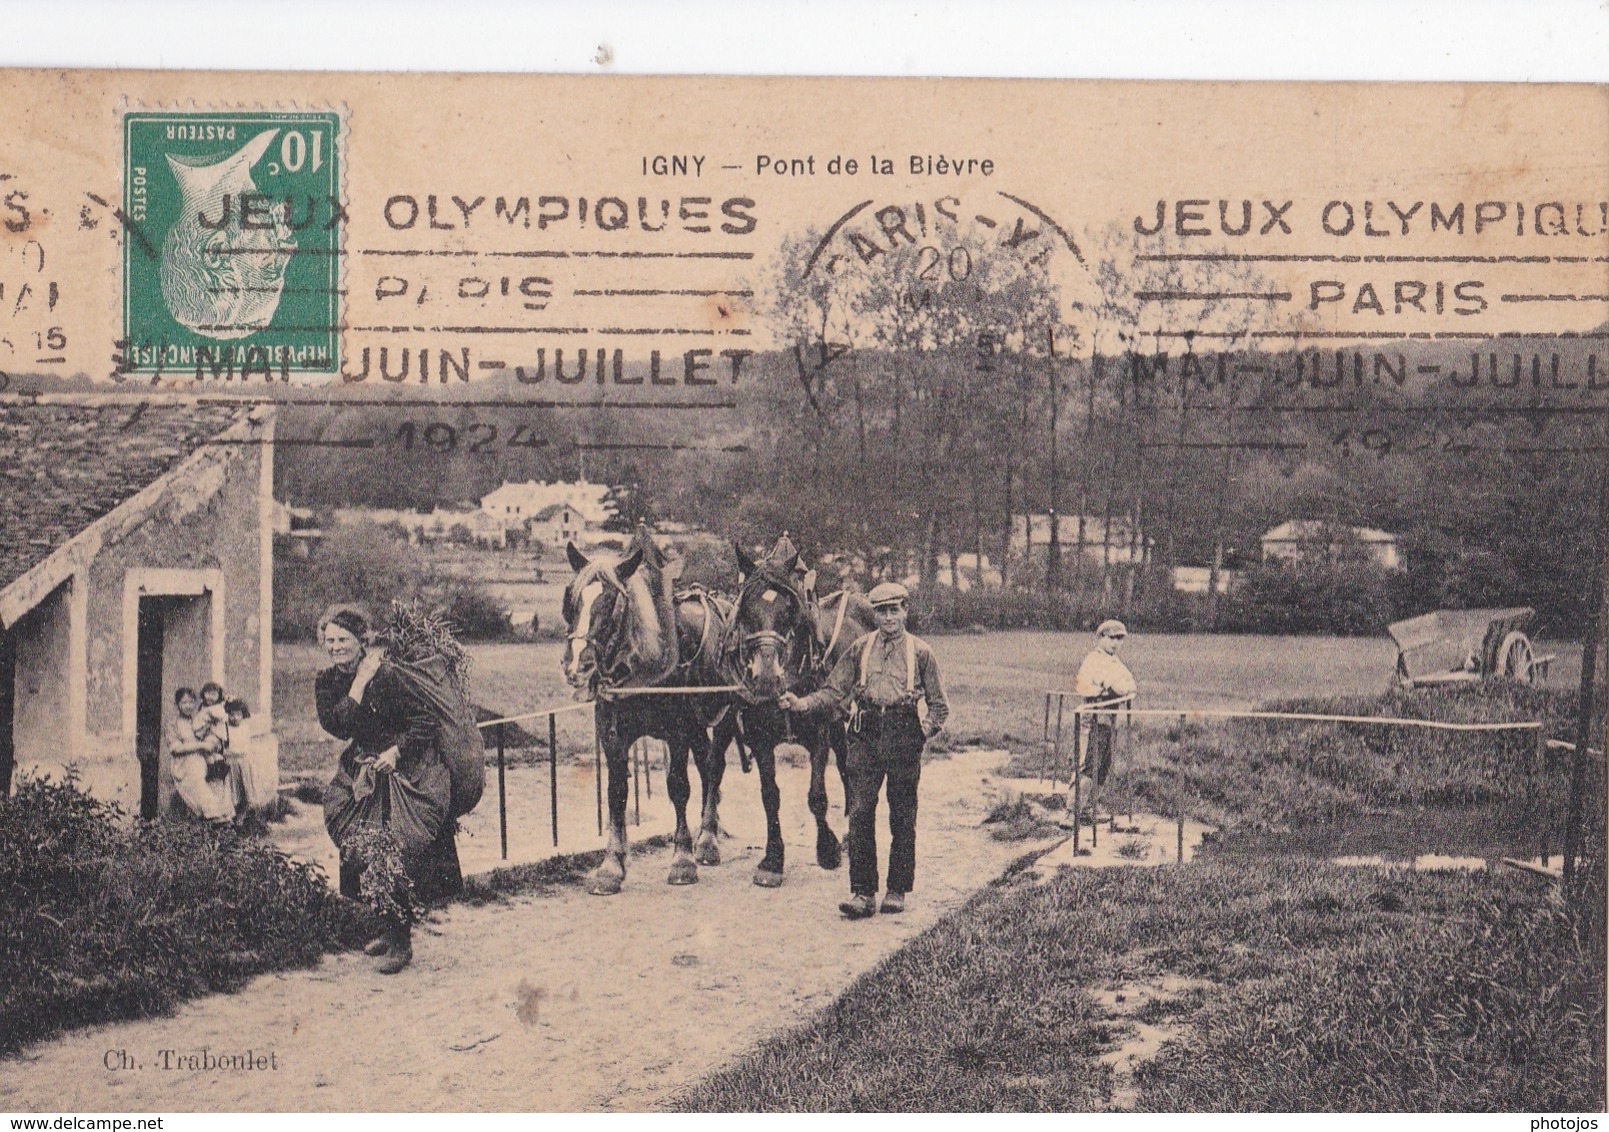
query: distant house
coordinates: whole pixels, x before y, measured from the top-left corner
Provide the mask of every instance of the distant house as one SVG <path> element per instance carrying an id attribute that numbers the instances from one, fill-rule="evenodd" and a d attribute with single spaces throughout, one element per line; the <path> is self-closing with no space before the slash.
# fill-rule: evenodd
<path id="1" fill-rule="evenodd" d="M 1349 547 L 1358 548 L 1380 565 L 1389 570 L 1405 569 L 1397 535 L 1373 528 L 1354 527 L 1314 520 L 1290 520 L 1269 530 L 1261 537 L 1262 557 L 1263 562 L 1334 561 Z"/>
<path id="2" fill-rule="evenodd" d="M 1096 516 L 1058 515 L 1056 523 L 1056 536 L 1063 555 L 1069 557 L 1078 549 L 1081 521 L 1083 526 L 1082 538 L 1083 552 L 1087 559 L 1117 565 L 1134 564 L 1144 562 L 1150 544 L 1127 517 L 1113 516 L 1108 534 L 1107 520 Z M 1052 523 L 1050 513 L 1013 515 L 1011 547 L 1017 553 L 1042 554 L 1051 541 Z"/>
<path id="3" fill-rule="evenodd" d="M 133 812 L 152 816 L 169 811 L 174 795 L 163 736 L 177 688 L 215 681 L 246 701 L 272 744 L 272 409 L 163 397 L 123 405 L 108 394 L 92 397 L 0 398 L 0 788 L 10 793 L 14 771 L 54 774 L 74 767 L 84 788 Z"/>
<path id="4" fill-rule="evenodd" d="M 561 548 L 570 542 L 581 543 L 588 528 L 587 520 L 579 510 L 566 501 L 549 506 L 527 521 L 525 528 L 532 543 Z"/>
<path id="5" fill-rule="evenodd" d="M 522 528 L 531 540 L 551 545 L 560 526 L 573 533 L 556 543 L 561 546 L 566 541 L 596 541 L 580 537 L 585 532 L 597 532 L 617 511 L 606 486 L 582 480 L 572 483 L 543 483 L 535 481 L 502 484 L 480 500 L 481 511 L 501 522 L 506 529 Z"/>

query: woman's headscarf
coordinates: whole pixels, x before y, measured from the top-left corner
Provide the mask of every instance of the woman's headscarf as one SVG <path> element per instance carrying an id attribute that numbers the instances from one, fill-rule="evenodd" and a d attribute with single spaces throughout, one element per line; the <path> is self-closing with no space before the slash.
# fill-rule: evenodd
<path id="1" fill-rule="evenodd" d="M 329 607 L 319 619 L 318 630 L 321 636 L 326 625 L 333 624 L 352 634 L 360 643 L 364 642 L 369 630 L 369 622 L 367 614 L 361 607 L 351 604 L 337 604 Z"/>

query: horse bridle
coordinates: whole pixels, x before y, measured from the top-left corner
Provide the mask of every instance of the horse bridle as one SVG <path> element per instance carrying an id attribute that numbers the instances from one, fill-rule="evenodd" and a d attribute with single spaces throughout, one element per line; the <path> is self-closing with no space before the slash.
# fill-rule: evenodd
<path id="1" fill-rule="evenodd" d="M 736 598 L 731 626 L 738 661 L 741 668 L 762 647 L 768 644 L 773 645 L 780 656 L 788 656 L 787 647 L 792 636 L 798 632 L 808 615 L 808 605 L 802 593 L 790 582 L 783 581 L 764 571 L 758 571 L 740 587 Z M 772 629 L 764 629 L 741 635 L 737 634 L 744 603 L 752 589 L 761 584 L 788 594 L 793 601 L 795 610 L 789 634 Z M 814 625 L 809 625 L 810 632 L 805 649 L 805 667 L 809 668 L 811 646 L 815 640 Z M 734 651 L 729 645 L 727 652 Z"/>
<path id="2" fill-rule="evenodd" d="M 590 619 L 584 631 L 567 633 L 567 643 L 582 642 L 581 648 L 591 647 L 595 658 L 593 683 L 600 683 L 606 671 L 605 660 L 605 651 L 602 643 L 592 634 L 592 625 L 597 619 L 595 615 Z M 606 580 L 614 589 L 616 598 L 612 599 L 608 626 L 611 637 L 617 634 L 621 606 L 617 599 L 626 592 L 623 587 L 611 572 L 600 572 L 599 577 Z"/>

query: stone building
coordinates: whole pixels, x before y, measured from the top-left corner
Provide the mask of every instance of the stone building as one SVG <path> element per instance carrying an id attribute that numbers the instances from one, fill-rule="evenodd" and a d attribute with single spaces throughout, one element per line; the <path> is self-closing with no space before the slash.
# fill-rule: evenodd
<path id="1" fill-rule="evenodd" d="M 98 396 L 0 397 L 0 788 L 9 794 L 14 771 L 59 775 L 71 767 L 91 793 L 148 816 L 168 812 L 173 794 L 162 731 L 173 716 L 173 690 L 214 680 L 248 703 L 266 743 L 272 744 L 272 409 L 165 396 L 138 399 L 110 394 Z"/>

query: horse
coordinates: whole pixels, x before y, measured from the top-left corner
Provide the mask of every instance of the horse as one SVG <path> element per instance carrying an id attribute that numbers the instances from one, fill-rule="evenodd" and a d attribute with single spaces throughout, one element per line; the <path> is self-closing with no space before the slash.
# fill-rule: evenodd
<path id="1" fill-rule="evenodd" d="M 602 862 L 588 878 L 588 891 L 597 895 L 616 895 L 624 882 L 628 853 L 625 818 L 630 779 L 628 753 L 635 740 L 646 736 L 663 740 L 668 746 L 667 788 L 677 816 L 668 884 L 695 884 L 699 866 L 720 864 L 718 804 L 725 758 L 714 759 L 708 729 L 715 724 L 725 746 L 735 728 L 725 695 L 652 694 L 651 688 L 719 685 L 720 651 L 730 617 L 730 605 L 700 589 L 673 592 L 681 561 L 666 558 L 640 526 L 624 558 L 616 564 L 590 560 L 571 542 L 566 553 L 574 573 L 562 598 L 568 638 L 562 660 L 563 675 L 579 699 L 594 700 L 596 725 L 608 771 L 609 837 Z M 695 845 L 685 814 L 691 788 L 686 763 L 691 752 L 701 779 L 700 832 Z"/>
<path id="2" fill-rule="evenodd" d="M 847 739 L 842 719 L 827 713 L 792 714 L 781 710 L 776 701 L 784 690 L 803 697 L 815 691 L 854 642 L 876 626 L 870 604 L 861 593 L 844 589 L 823 600 L 816 597 L 814 572 L 800 572 L 798 553 L 784 533 L 766 559 L 756 562 L 738 545 L 736 551 L 741 577 L 726 647 L 727 669 L 740 684 L 738 729 L 760 771 L 761 794 L 767 821 L 767 848 L 752 880 L 761 887 L 775 887 L 783 883 L 784 849 L 779 820 L 780 796 L 775 773 L 776 744 L 791 739 L 802 744 L 809 754 L 811 773 L 807 801 L 816 822 L 816 854 L 819 867 L 836 870 L 842 863 L 841 844 L 827 822 L 826 766 L 829 750 L 835 753 L 848 811 L 849 781 L 845 766 Z M 725 745 L 717 736 L 717 750 L 724 756 Z"/>

